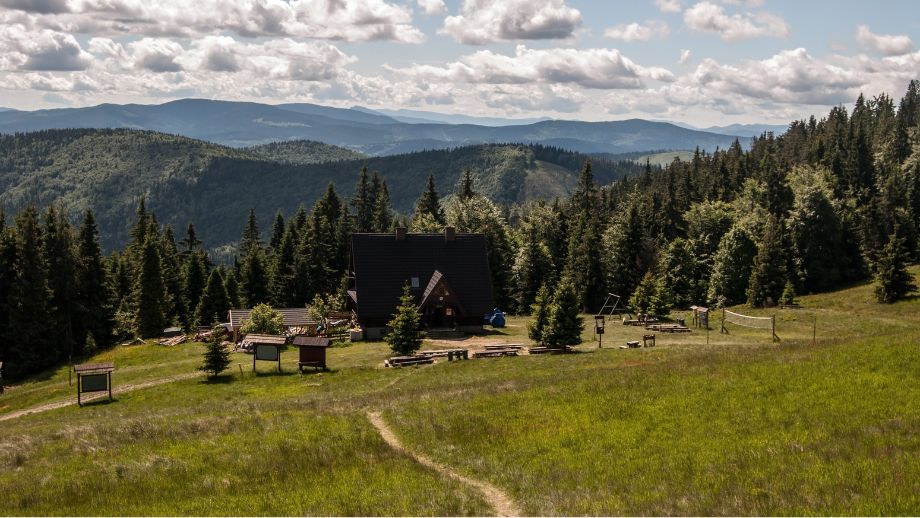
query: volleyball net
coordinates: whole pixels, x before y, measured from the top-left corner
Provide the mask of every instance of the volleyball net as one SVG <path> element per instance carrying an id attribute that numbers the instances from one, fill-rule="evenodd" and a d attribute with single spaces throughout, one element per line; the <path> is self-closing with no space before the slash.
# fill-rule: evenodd
<path id="1" fill-rule="evenodd" d="M 723 309 L 722 316 L 722 322 L 721 333 L 729 333 L 724 324 L 729 323 L 743 327 L 758 329 L 770 330 L 773 341 L 779 341 L 779 337 L 776 335 L 775 320 L 775 316 L 767 317 L 759 317 L 741 314 Z"/>

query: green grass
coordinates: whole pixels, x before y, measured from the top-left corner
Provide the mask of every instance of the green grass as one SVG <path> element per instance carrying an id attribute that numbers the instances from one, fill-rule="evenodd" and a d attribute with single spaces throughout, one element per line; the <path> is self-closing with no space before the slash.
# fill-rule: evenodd
<path id="1" fill-rule="evenodd" d="M 389 449 L 364 416 L 368 410 L 381 411 L 405 445 L 468 476 L 490 482 L 506 491 L 527 514 L 872 515 L 917 515 L 920 504 L 920 299 L 883 307 L 872 301 L 872 287 L 864 285 L 840 292 L 802 297 L 803 310 L 737 310 L 748 314 L 777 315 L 778 345 L 764 331 L 729 326 L 730 335 L 719 334 L 719 316 L 710 319 L 715 331 L 659 336 L 656 349 L 618 349 L 646 331 L 608 321 L 602 350 L 593 342 L 589 319 L 580 354 L 475 360 L 393 370 L 381 368 L 389 350 L 382 343 L 361 343 L 329 350 L 332 372 L 298 374 L 293 349 L 283 353 L 283 374 L 272 373 L 273 364 L 263 362 L 253 374 L 251 356 L 238 354 L 225 380 L 211 383 L 195 378 L 120 394 L 114 402 L 68 407 L 1 422 L 0 450 L 0 515 L 118 514 L 275 514 L 488 515 L 492 510 L 476 491 L 417 464 L 406 454 Z M 94 359 L 116 361 L 115 385 L 137 383 L 194 371 L 201 359 L 201 344 L 186 344 L 171 349 L 152 345 L 116 348 Z M 0 395 L 0 414 L 72 396 L 65 368 Z M 508 327 L 490 335 L 495 341 L 526 342 L 526 319 L 511 317 Z M 812 321 L 817 317 L 818 342 L 812 346 Z"/>

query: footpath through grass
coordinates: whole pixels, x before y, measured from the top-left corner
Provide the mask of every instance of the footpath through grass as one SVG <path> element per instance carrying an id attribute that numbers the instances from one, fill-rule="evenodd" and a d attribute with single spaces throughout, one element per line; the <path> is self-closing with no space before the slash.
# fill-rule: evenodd
<path id="1" fill-rule="evenodd" d="M 115 402 L 65 408 L 0 422 L 0 515 L 48 514 L 264 514 L 479 515 L 493 512 L 477 491 L 420 465 L 385 444 L 365 417 L 367 410 L 380 411 L 405 446 L 474 479 L 483 480 L 503 489 L 526 514 L 920 514 L 920 314 L 920 300 L 882 307 L 872 302 L 870 285 L 803 299 L 803 310 L 776 311 L 781 345 L 771 343 L 768 331 L 730 327 L 730 335 L 719 335 L 717 315 L 710 320 L 715 332 L 684 335 L 659 335 L 656 349 L 622 350 L 614 347 L 644 335 L 644 330 L 608 322 L 602 350 L 597 349 L 589 326 L 580 354 L 475 360 L 393 370 L 381 368 L 387 346 L 375 342 L 330 349 L 331 373 L 296 374 L 294 350 L 283 354 L 284 374 L 275 374 L 267 362 L 253 375 L 250 355 L 235 355 L 231 374 L 219 383 L 194 378 L 122 394 Z M 96 358 L 116 361 L 116 384 L 130 384 L 195 371 L 203 349 L 197 344 L 168 348 L 145 346 L 118 348 Z M 72 396 L 64 369 L 0 395 L 0 414 Z M 511 318 L 509 327 L 488 337 L 497 341 L 524 342 L 526 319 Z M 813 316 L 818 322 L 818 344 L 811 345 Z"/>

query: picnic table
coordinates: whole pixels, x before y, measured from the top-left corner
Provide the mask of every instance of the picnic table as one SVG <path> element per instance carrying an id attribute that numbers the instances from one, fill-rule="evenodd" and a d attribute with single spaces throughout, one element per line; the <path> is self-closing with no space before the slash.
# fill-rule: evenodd
<path id="1" fill-rule="evenodd" d="M 555 348 L 540 346 L 536 347 L 532 347 L 528 349 L 528 353 L 532 355 L 541 354 L 555 354 L 567 352 L 572 352 L 572 347 L 568 346 L 561 348 Z"/>
<path id="2" fill-rule="evenodd" d="M 685 326 L 677 324 L 654 324 L 646 326 L 646 329 L 649 330 L 658 331 L 666 333 L 687 332 L 691 332 L 691 329 Z"/>
<path id="3" fill-rule="evenodd" d="M 458 348 L 454 349 L 443 349 L 420 351 L 419 354 L 424 356 L 435 357 L 446 357 L 448 361 L 452 361 L 455 359 L 459 360 L 461 359 L 465 360 L 469 359 L 468 350 L 463 348 Z"/>

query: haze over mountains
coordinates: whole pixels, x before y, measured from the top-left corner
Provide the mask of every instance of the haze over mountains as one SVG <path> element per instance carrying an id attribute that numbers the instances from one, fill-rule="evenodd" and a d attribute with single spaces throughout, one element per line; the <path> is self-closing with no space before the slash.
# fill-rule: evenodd
<path id="1" fill-rule="evenodd" d="M 395 112 L 381 113 L 362 108 L 345 109 L 303 103 L 274 105 L 197 99 L 185 99 L 157 105 L 107 104 L 83 108 L 0 112 L 0 133 L 27 132 L 48 129 L 77 128 L 132 128 L 176 134 L 234 147 L 243 147 L 277 141 L 308 139 L 344 147 L 370 155 L 386 155 L 487 143 L 532 143 L 561 147 L 582 153 L 619 153 L 663 149 L 726 148 L 737 138 L 747 142 L 746 133 L 735 135 L 685 128 L 674 124 L 637 119 L 603 122 L 548 120 L 535 122 L 494 119 L 478 120 L 481 124 L 454 124 L 443 122 L 424 122 L 439 117 L 445 120 L 477 120 L 426 112 Z"/>

